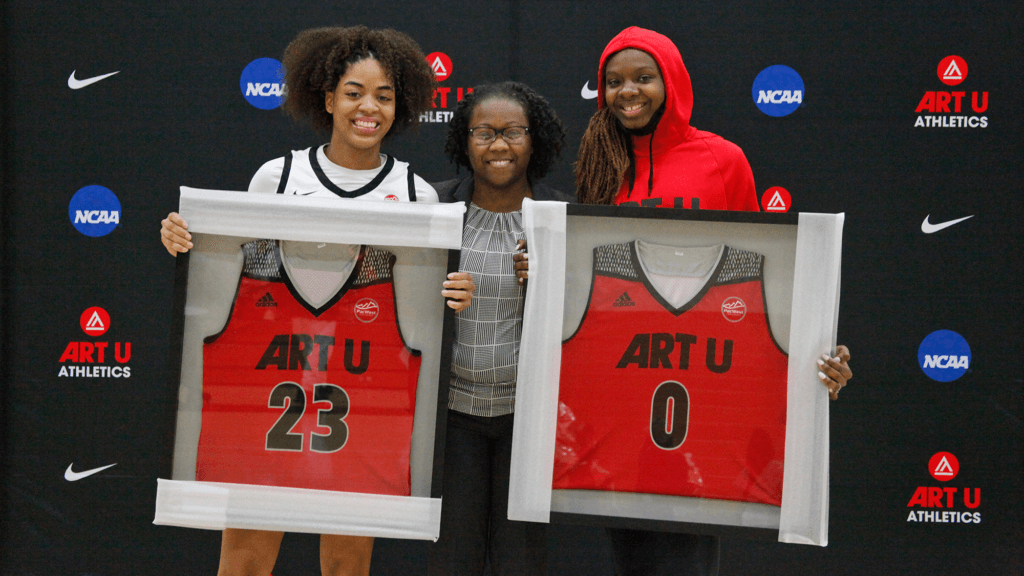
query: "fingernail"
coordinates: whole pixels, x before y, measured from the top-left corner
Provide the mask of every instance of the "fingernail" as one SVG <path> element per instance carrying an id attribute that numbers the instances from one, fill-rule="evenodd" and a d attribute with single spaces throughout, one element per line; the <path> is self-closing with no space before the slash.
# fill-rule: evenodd
<path id="1" fill-rule="evenodd" d="M 822 357 L 825 361 L 830 360 L 830 356 L 827 354 L 823 354 Z"/>
<path id="2" fill-rule="evenodd" d="M 823 367 L 824 365 L 824 361 L 818 358 L 817 363 L 820 367 Z"/>
<path id="3" fill-rule="evenodd" d="M 822 372 L 821 373 L 819 370 L 818 375 L 821 380 L 827 380 L 827 379 L 826 375 Z"/>

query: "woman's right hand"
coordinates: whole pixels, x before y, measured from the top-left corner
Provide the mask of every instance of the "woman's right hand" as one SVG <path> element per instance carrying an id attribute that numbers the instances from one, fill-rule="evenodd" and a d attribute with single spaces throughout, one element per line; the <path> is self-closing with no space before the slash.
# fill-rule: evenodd
<path id="1" fill-rule="evenodd" d="M 514 264 L 514 271 L 519 285 L 523 285 L 529 277 L 529 258 L 527 250 L 527 241 L 524 239 L 519 239 L 516 248 L 521 251 L 512 256 Z"/>
<path id="2" fill-rule="evenodd" d="M 447 275 L 447 280 L 443 282 L 443 289 L 441 293 L 446 299 L 446 305 L 458 312 L 459 312 L 469 307 L 471 303 L 475 286 L 472 276 L 466 272 L 455 272 Z"/>
<path id="3" fill-rule="evenodd" d="M 161 241 L 169 253 L 173 256 L 186 252 L 194 246 L 191 241 L 191 236 L 187 231 L 188 226 L 178 213 L 172 212 L 161 222 Z"/>

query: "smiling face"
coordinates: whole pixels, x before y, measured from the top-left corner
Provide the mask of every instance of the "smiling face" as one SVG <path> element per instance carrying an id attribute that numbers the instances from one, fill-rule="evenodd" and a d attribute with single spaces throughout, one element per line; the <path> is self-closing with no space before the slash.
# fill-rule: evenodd
<path id="1" fill-rule="evenodd" d="M 373 58 L 366 58 L 350 64 L 334 91 L 325 94 L 325 108 L 333 117 L 331 145 L 331 156 L 356 158 L 363 157 L 376 159 L 379 152 L 381 141 L 390 129 L 395 119 L 395 92 L 393 83 L 377 60 Z M 345 167 L 359 169 L 363 166 L 347 166 L 343 163 Z"/>
<path id="2" fill-rule="evenodd" d="M 666 99 L 665 85 L 659 67 L 651 55 L 646 52 L 635 49 L 625 49 L 613 55 L 607 62 L 605 68 L 604 90 L 605 102 L 613 114 L 626 129 L 640 129 L 645 127 Z"/>
<path id="3" fill-rule="evenodd" d="M 491 187 L 501 189 L 526 183 L 526 176 L 532 151 L 532 139 L 528 133 L 522 142 L 510 145 L 501 135 L 488 145 L 477 144 L 472 137 L 468 136 L 467 154 L 475 177 Z M 476 104 L 469 119 L 469 128 L 489 127 L 498 130 L 513 127 L 530 128 L 526 111 L 520 103 L 514 100 L 496 98 L 485 100 Z"/>

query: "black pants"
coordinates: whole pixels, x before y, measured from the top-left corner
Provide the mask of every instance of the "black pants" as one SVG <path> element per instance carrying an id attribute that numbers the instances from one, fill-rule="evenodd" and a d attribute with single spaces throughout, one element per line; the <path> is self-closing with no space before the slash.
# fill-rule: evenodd
<path id="1" fill-rule="evenodd" d="M 719 540 L 717 536 L 634 530 L 609 528 L 607 532 L 611 541 L 614 562 L 617 576 L 717 576 L 719 571 Z"/>
<path id="2" fill-rule="evenodd" d="M 430 576 L 478 576 L 484 573 L 485 559 L 489 560 L 493 576 L 543 576 L 547 570 L 546 525 L 532 522 L 514 522 L 507 519 L 513 416 L 481 417 L 450 411 L 448 416 L 440 535 L 439 540 L 430 547 L 428 568 Z"/>

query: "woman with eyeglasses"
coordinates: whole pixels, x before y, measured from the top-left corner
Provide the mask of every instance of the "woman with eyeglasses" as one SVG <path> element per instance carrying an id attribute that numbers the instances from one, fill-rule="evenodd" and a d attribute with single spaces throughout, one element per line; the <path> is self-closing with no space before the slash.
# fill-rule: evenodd
<path id="1" fill-rule="evenodd" d="M 488 560 L 493 574 L 534 576 L 546 574 L 546 524 L 508 521 L 507 514 L 516 375 L 524 306 L 526 261 L 520 251 L 525 241 L 521 209 L 524 198 L 575 202 L 573 196 L 545 186 L 539 181 L 553 166 L 564 144 L 564 128 L 547 101 L 529 87 L 513 82 L 479 86 L 459 103 L 449 126 L 446 154 L 453 163 L 470 171 L 462 177 L 435 185 L 441 202 L 464 201 L 468 206 L 459 271 L 470 273 L 477 288 L 473 301 L 457 318 L 457 332 L 453 347 L 449 397 L 440 539 L 429 548 L 429 575 L 481 575 Z"/>

